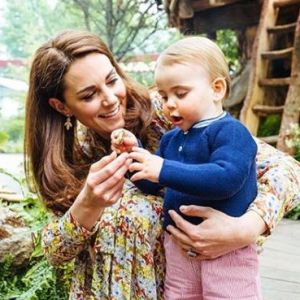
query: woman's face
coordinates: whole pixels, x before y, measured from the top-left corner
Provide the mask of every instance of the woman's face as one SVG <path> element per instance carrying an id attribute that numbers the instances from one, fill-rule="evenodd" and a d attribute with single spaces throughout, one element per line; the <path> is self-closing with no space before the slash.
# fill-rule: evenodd
<path id="1" fill-rule="evenodd" d="M 126 88 L 122 78 L 118 74 L 113 66 L 107 56 L 97 53 L 92 53 L 73 62 L 64 78 L 65 86 L 64 98 L 66 106 L 70 111 L 70 115 L 74 115 L 83 125 L 95 131 L 102 136 L 109 137 L 112 131 L 125 126 L 124 116 L 126 111 Z"/>

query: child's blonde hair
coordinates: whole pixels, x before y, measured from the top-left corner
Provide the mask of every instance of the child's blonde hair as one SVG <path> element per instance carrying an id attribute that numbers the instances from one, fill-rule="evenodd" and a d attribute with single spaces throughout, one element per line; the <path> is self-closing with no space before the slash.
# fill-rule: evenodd
<path id="1" fill-rule="evenodd" d="M 229 94 L 230 90 L 230 78 L 228 65 L 226 61 L 225 57 L 221 49 L 214 42 L 207 38 L 203 37 L 188 37 L 180 40 L 176 42 L 163 51 L 159 57 L 157 62 L 157 66 L 162 65 L 183 64 L 188 63 L 201 65 L 208 73 L 212 81 L 220 77 L 225 79 L 226 83 L 226 91 L 225 98 L 227 98 Z"/>

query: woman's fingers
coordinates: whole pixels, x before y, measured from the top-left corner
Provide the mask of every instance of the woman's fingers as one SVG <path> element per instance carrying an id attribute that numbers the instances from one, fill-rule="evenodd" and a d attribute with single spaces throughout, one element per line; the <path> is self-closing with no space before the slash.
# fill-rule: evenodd
<path id="1" fill-rule="evenodd" d="M 114 173 L 113 174 L 112 172 L 110 176 L 104 178 L 104 177 L 100 171 L 95 174 L 92 175 L 96 177 L 95 181 L 95 185 L 94 187 L 95 189 L 95 193 L 99 194 L 104 193 L 108 190 L 115 186 L 118 182 L 122 180 L 124 181 L 124 177 L 126 173 L 131 162 L 131 159 L 127 159 L 124 163 L 124 164 L 120 166 L 117 170 L 113 169 Z"/>
<path id="2" fill-rule="evenodd" d="M 98 170 L 90 171 L 87 182 L 91 187 L 94 187 L 99 184 L 111 178 L 111 177 L 116 180 L 118 180 L 120 176 L 116 176 L 116 174 L 121 174 L 120 177 L 124 176 L 128 169 L 129 163 L 127 162 L 128 160 L 128 153 L 123 153 L 120 155 L 112 161 L 109 161 L 109 159 L 105 160 L 109 162 L 105 165 L 105 166 Z M 100 159 L 99 164 L 101 161 Z"/>
<path id="3" fill-rule="evenodd" d="M 107 206 L 114 204 L 121 196 L 122 194 L 123 186 L 125 179 L 123 179 L 118 182 L 117 182 L 115 186 L 111 187 L 107 192 L 102 195 L 101 194 L 101 199 L 98 200 L 104 200 Z"/>
<path id="4" fill-rule="evenodd" d="M 172 237 L 174 237 L 176 242 L 180 242 L 181 247 L 185 248 L 184 247 L 184 246 L 188 247 L 192 244 L 192 240 L 184 233 L 175 227 L 171 225 L 170 225 L 166 227 L 168 228 L 167 229 L 172 235 Z M 186 249 L 188 249 L 187 247 Z"/>
<path id="5" fill-rule="evenodd" d="M 223 213 L 212 208 L 208 207 L 200 206 L 191 205 L 187 206 L 182 206 L 180 207 L 180 211 L 184 214 L 188 216 L 192 216 L 201 217 L 202 219 L 206 219 L 217 215 L 223 214 Z"/>
<path id="6" fill-rule="evenodd" d="M 178 228 L 182 231 L 187 234 L 193 233 L 195 230 L 196 226 L 189 222 L 183 219 L 179 214 L 172 210 L 171 211 L 170 209 L 169 214 L 174 222 L 175 222 L 177 228 Z"/>
<path id="7" fill-rule="evenodd" d="M 90 168 L 90 171 L 93 172 L 99 170 L 100 170 L 108 164 L 115 160 L 117 158 L 117 154 L 114 150 L 110 155 L 105 156 L 98 161 L 92 164 Z"/>

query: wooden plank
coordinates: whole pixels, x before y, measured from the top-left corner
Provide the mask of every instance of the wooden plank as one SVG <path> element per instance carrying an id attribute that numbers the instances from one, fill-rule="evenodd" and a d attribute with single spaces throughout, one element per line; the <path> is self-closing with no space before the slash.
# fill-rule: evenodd
<path id="1" fill-rule="evenodd" d="M 291 73 L 292 81 L 287 93 L 284 110 L 282 116 L 279 138 L 277 144 L 277 148 L 283 151 L 288 153 L 293 154 L 295 149 L 289 148 L 286 144 L 286 135 L 289 129 L 291 124 L 295 123 L 299 123 L 300 111 L 299 112 L 300 102 L 300 49 L 300 13 L 299 13 L 297 21 L 296 29 L 295 33 L 294 44 L 295 51 L 293 51 L 292 60 Z"/>
<path id="2" fill-rule="evenodd" d="M 283 112 L 284 106 L 274 106 L 260 105 L 256 105 L 252 107 L 253 112 L 254 112 L 260 116 L 266 116 L 270 114 L 281 114 Z"/>
<path id="3" fill-rule="evenodd" d="M 256 136 L 259 125 L 259 117 L 252 110 L 252 106 L 259 104 L 264 104 L 265 92 L 263 87 L 259 86 L 259 78 L 267 76 L 268 61 L 262 59 L 260 54 L 265 51 L 270 50 L 269 46 L 272 41 L 272 36 L 271 38 L 266 29 L 275 25 L 276 20 L 277 16 L 277 12 L 273 8 L 273 0 L 266 0 L 268 1 L 263 1 L 263 5 L 260 17 L 260 20 L 255 39 L 252 52 L 251 67 L 248 89 L 247 95 L 243 104 L 240 115 L 240 119 L 250 131 L 254 135 Z"/>
<path id="4" fill-rule="evenodd" d="M 280 8 L 296 4 L 300 4 L 300 0 L 275 0 L 274 3 L 274 8 Z"/>
<path id="5" fill-rule="evenodd" d="M 261 53 L 261 57 L 265 59 L 278 59 L 287 58 L 291 56 L 293 52 L 294 48 L 293 47 L 289 47 L 289 48 L 279 50 L 267 51 Z"/>
<path id="6" fill-rule="evenodd" d="M 283 25 L 273 26 L 267 28 L 268 33 L 279 33 L 283 34 L 295 31 L 296 26 L 296 22 L 292 23 Z"/>
<path id="7" fill-rule="evenodd" d="M 195 12 L 196 11 L 200 11 L 213 8 L 222 6 L 230 4 L 237 2 L 241 2 L 245 0 L 199 0 L 193 1 L 191 1 L 191 5 Z"/>
<path id="8" fill-rule="evenodd" d="M 278 139 L 278 135 L 273 135 L 275 136 L 260 137 L 258 138 L 260 139 L 267 143 L 267 144 L 274 145 L 277 143 Z"/>
<path id="9" fill-rule="evenodd" d="M 285 219 L 283 219 L 272 234 L 265 243 L 263 252 L 259 255 L 260 265 L 260 271 L 262 284 L 262 288 L 264 300 L 277 300 L 300 299 L 300 241 L 299 237 L 300 227 L 300 221 L 296 221 Z"/>
<path id="10" fill-rule="evenodd" d="M 240 29 L 259 24 L 258 23 L 260 14 L 261 6 L 261 1 L 245 0 L 245 1 L 233 3 L 233 4 L 214 8 L 203 11 L 198 11 L 194 13 L 193 24 L 193 31 L 199 33 L 212 33 L 220 29 Z"/>
<path id="11" fill-rule="evenodd" d="M 285 86 L 290 85 L 291 81 L 291 77 L 288 77 L 284 78 L 270 78 L 259 79 L 258 85 L 259 84 L 261 86 Z"/>
<path id="12" fill-rule="evenodd" d="M 4 200 L 8 202 L 19 202 L 23 200 L 25 198 L 21 195 L 20 195 L 12 193 L 8 194 L 10 193 L 0 193 L 0 199 Z"/>

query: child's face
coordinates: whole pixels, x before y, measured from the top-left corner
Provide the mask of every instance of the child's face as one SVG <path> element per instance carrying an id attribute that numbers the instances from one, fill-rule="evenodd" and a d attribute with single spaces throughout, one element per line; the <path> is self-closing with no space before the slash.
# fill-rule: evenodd
<path id="1" fill-rule="evenodd" d="M 222 111 L 222 101 L 216 100 L 213 84 L 207 71 L 200 64 L 175 64 L 168 66 L 162 65 L 158 65 L 155 72 L 155 79 L 158 90 L 164 101 L 164 110 L 167 116 L 175 126 L 179 127 L 185 131 L 191 128 L 196 123 L 202 120 L 218 116 Z"/>

